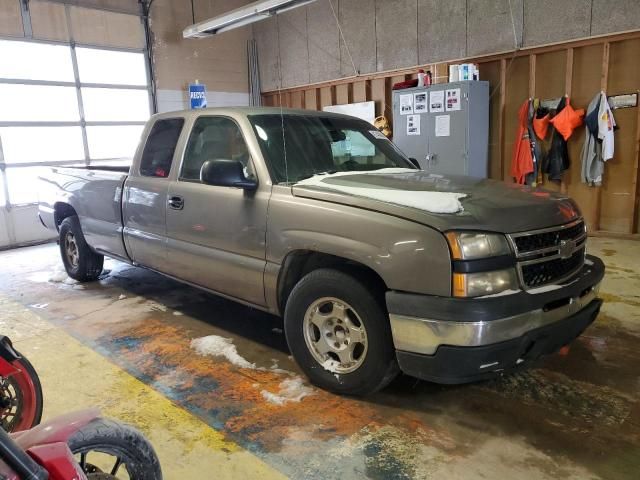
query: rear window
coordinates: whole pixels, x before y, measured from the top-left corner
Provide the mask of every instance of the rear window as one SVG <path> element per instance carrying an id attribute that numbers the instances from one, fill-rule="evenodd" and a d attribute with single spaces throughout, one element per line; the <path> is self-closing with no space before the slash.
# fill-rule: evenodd
<path id="1" fill-rule="evenodd" d="M 181 118 L 174 118 L 159 120 L 154 124 L 148 137 L 143 152 L 140 167 L 140 174 L 143 176 L 166 178 L 169 174 L 176 146 L 185 120 Z"/>

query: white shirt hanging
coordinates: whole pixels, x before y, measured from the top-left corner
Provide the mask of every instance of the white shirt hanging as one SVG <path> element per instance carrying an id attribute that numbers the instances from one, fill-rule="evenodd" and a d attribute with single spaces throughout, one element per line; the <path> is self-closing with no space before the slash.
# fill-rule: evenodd
<path id="1" fill-rule="evenodd" d="M 598 137 L 602 142 L 602 160 L 606 161 L 614 157 L 614 128 L 616 125 L 611 109 L 606 96 L 604 92 L 601 92 L 601 98 L 598 115 Z"/>

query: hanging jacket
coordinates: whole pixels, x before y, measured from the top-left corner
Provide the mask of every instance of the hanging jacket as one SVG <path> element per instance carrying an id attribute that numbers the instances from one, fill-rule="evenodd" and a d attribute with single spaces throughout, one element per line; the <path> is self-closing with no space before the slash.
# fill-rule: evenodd
<path id="1" fill-rule="evenodd" d="M 551 124 L 551 145 L 543 166 L 543 173 L 548 174 L 549 180 L 556 181 L 561 181 L 563 172 L 569 168 L 570 164 L 566 142 L 562 135 Z M 566 97 L 562 97 L 556 109 L 556 115 L 560 114 L 566 105 Z"/>
<path id="2" fill-rule="evenodd" d="M 605 93 L 601 91 L 601 98 L 598 116 L 598 137 L 602 142 L 602 160 L 605 161 L 612 159 L 614 154 L 614 130 L 616 127 L 616 123 Z"/>
<path id="3" fill-rule="evenodd" d="M 535 186 L 537 182 L 537 178 L 539 166 L 542 159 L 542 147 L 540 142 L 538 142 L 535 135 L 533 122 L 536 110 L 534 105 L 537 100 L 533 101 L 529 101 L 528 111 L 527 126 L 528 137 L 532 156 L 532 172 L 526 175 L 525 180 L 525 184 Z"/>
<path id="4" fill-rule="evenodd" d="M 600 185 L 602 181 L 602 176 L 604 168 L 604 163 L 602 159 L 602 151 L 601 144 L 598 139 L 598 115 L 602 96 L 599 92 L 590 102 L 587 109 L 585 119 L 585 139 L 581 153 L 581 163 L 582 161 L 581 176 L 582 182 L 592 185 Z"/>
<path id="5" fill-rule="evenodd" d="M 534 171 L 532 153 L 529 138 L 528 125 L 529 105 L 530 101 L 526 100 L 520 107 L 518 115 L 518 126 L 514 143 L 511 167 L 511 175 L 518 184 L 525 184 L 526 176 Z"/>

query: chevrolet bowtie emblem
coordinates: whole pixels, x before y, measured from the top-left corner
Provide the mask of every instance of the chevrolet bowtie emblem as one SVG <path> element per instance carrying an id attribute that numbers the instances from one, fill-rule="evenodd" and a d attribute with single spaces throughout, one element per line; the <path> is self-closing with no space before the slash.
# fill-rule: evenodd
<path id="1" fill-rule="evenodd" d="M 576 244 L 574 240 L 561 240 L 559 247 L 559 254 L 562 259 L 566 259 L 572 256 L 576 249 Z"/>

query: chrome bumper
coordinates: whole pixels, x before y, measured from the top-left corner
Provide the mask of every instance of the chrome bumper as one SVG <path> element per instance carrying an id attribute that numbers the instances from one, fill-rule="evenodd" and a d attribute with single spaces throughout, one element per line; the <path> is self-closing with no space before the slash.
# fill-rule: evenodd
<path id="1" fill-rule="evenodd" d="M 528 332 L 554 323 L 574 315 L 592 302 L 597 296 L 599 288 L 599 282 L 580 296 L 570 297 L 566 303 L 554 309 L 538 309 L 512 316 L 489 321 L 465 322 L 419 318 L 395 314 L 390 314 L 390 319 L 394 344 L 397 350 L 428 355 L 433 355 L 441 345 L 464 347 L 471 347 L 489 345 L 520 337 Z M 506 302 L 509 296 L 504 296 Z"/>

